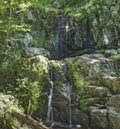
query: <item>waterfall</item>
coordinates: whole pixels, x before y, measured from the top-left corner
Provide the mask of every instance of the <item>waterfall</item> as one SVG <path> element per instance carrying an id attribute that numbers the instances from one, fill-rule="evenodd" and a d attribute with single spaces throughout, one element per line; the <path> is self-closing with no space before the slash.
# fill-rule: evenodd
<path id="1" fill-rule="evenodd" d="M 69 99 L 69 124 L 71 128 L 72 125 L 72 116 L 71 103 L 71 96 L 72 90 L 70 86 L 69 85 L 70 88 L 69 97 L 68 101 Z"/>
<path id="2" fill-rule="evenodd" d="M 72 87 L 67 81 L 65 73 L 66 75 L 66 66 L 65 62 L 63 62 L 61 63 L 62 69 L 62 76 L 64 77 L 64 81 L 66 82 L 62 83 L 62 88 L 61 93 L 66 99 L 67 97 L 68 103 L 69 117 L 69 124 L 71 128 L 72 124 L 72 118 L 71 105 L 71 97 L 72 91 Z"/>
<path id="3" fill-rule="evenodd" d="M 47 117 L 47 121 L 53 121 L 53 112 L 52 103 L 53 91 L 54 87 L 53 78 L 52 68 L 52 64 L 50 64 L 50 91 L 48 97 L 48 106 Z"/>
<path id="4" fill-rule="evenodd" d="M 67 20 L 65 28 L 66 34 L 65 45 L 66 43 L 65 48 L 66 52 L 65 53 L 65 57 L 69 56 L 68 55 L 68 47 L 67 43 L 68 33 L 69 29 L 68 20 Z"/>
<path id="5" fill-rule="evenodd" d="M 69 122 L 70 128 L 72 125 L 72 118 L 71 105 L 71 99 L 72 89 L 72 85 L 71 87 L 69 83 L 63 83 L 62 88 L 61 94 L 66 98 L 68 99 L 68 103 L 69 115 Z"/>
<path id="6" fill-rule="evenodd" d="M 68 23 L 69 18 L 68 20 L 68 16 L 65 12 L 63 15 L 59 15 L 57 19 L 56 18 L 55 30 L 55 34 L 53 43 L 50 53 L 52 59 L 62 59 L 67 57 L 68 55 L 68 44 L 67 46 L 68 42 L 67 43 L 68 36 L 69 22 Z"/>

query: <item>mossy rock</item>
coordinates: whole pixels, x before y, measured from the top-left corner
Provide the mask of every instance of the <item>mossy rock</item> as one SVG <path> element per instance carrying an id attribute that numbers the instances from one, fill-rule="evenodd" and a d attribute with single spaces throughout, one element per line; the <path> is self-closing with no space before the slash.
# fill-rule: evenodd
<path id="1" fill-rule="evenodd" d="M 105 87 L 99 86 L 85 86 L 84 88 L 84 92 L 85 92 L 91 96 L 96 97 L 103 97 L 107 96 L 108 92 L 109 94 L 109 89 Z"/>
<path id="2" fill-rule="evenodd" d="M 102 85 L 109 88 L 111 92 L 113 92 L 115 94 L 119 94 L 120 92 L 120 77 L 112 76 L 105 75 L 101 75 L 101 77 L 99 78 Z"/>
<path id="3" fill-rule="evenodd" d="M 118 55 L 114 55 L 110 57 L 112 60 L 116 61 L 120 61 L 120 54 L 116 54 Z"/>
<path id="4" fill-rule="evenodd" d="M 65 60 L 67 67 L 67 77 L 68 81 L 72 84 L 70 85 L 73 85 L 73 89 L 75 90 L 80 89 L 84 86 L 85 80 L 84 82 L 84 77 L 87 66 L 78 58 L 69 58 Z"/>
<path id="5" fill-rule="evenodd" d="M 84 99 L 80 100 L 80 108 L 82 109 L 88 107 L 89 109 L 89 106 L 94 104 L 100 102 L 101 98 L 97 97 L 90 97 L 92 98 Z"/>
<path id="6" fill-rule="evenodd" d="M 62 61 L 51 61 L 52 67 L 52 71 L 53 81 L 58 81 L 59 79 L 60 82 L 64 82 L 65 81 L 66 75 L 63 74 L 66 74 L 66 70 L 65 72 L 63 66 L 64 68 L 63 63 Z"/>

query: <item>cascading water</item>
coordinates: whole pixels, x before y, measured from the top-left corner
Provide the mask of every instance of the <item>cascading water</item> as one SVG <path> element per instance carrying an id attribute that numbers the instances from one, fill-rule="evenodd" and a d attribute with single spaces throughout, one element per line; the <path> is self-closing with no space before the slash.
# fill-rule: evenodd
<path id="1" fill-rule="evenodd" d="M 72 124 L 72 117 L 71 104 L 71 98 L 72 90 L 72 86 L 68 83 L 65 75 L 66 73 L 66 65 L 63 61 L 61 65 L 62 67 L 62 76 L 64 77 L 64 81 L 66 82 L 62 83 L 62 88 L 61 93 L 64 97 L 68 99 L 68 103 L 69 115 L 69 124 L 71 128 Z"/>
<path id="2" fill-rule="evenodd" d="M 55 35 L 52 48 L 51 49 L 51 53 L 50 51 L 51 55 L 51 58 L 54 59 L 62 59 L 67 57 L 68 55 L 68 48 L 67 50 L 68 44 L 67 46 L 68 42 L 67 43 L 68 35 L 68 31 L 69 27 L 68 20 L 68 16 L 65 12 L 64 14 L 59 16 L 56 20 L 55 29 Z"/>
<path id="3" fill-rule="evenodd" d="M 68 40 L 69 24 L 69 19 L 67 14 L 65 12 L 64 14 L 59 16 L 56 20 L 55 29 L 55 35 L 52 48 L 51 49 L 50 53 L 51 57 L 49 58 L 53 59 L 57 59 L 58 60 L 68 57 Z M 65 73 L 66 75 L 66 66 L 65 62 L 62 62 L 61 65 L 62 70 L 62 74 L 61 75 L 63 79 L 62 90 L 63 92 L 60 94 L 63 95 L 65 97 L 69 104 L 68 109 L 69 107 L 69 123 L 70 127 L 72 123 L 71 116 L 71 97 L 72 89 L 68 82 L 67 81 Z M 52 121 L 53 121 L 53 118 L 52 103 L 53 90 L 54 84 L 52 78 L 52 74 L 51 76 L 51 86 L 50 93 L 48 97 L 48 105 L 47 120 Z M 52 72 L 52 67 L 51 70 Z"/>
<path id="4" fill-rule="evenodd" d="M 64 96 L 64 97 L 68 99 L 68 104 L 69 102 L 68 106 L 69 110 L 69 124 L 71 128 L 72 124 L 72 118 L 71 105 L 71 100 L 72 88 L 69 83 L 63 83 L 62 87 L 63 85 L 62 90 L 61 94 Z"/>
<path id="5" fill-rule="evenodd" d="M 68 98 L 69 102 L 69 124 L 71 128 L 72 125 L 72 116 L 71 103 L 71 96 L 72 92 L 72 88 L 68 83 L 69 90 L 70 88 L 69 93 L 69 100 Z"/>
<path id="6" fill-rule="evenodd" d="M 52 64 L 50 64 L 50 91 L 48 97 L 48 106 L 47 117 L 47 121 L 53 121 L 53 113 L 52 102 L 53 92 L 54 84 L 52 80 L 53 80 L 52 66 Z"/>
<path id="7" fill-rule="evenodd" d="M 66 21 L 65 30 L 66 34 L 65 45 L 65 57 L 69 56 L 68 55 L 68 47 L 67 42 L 68 34 L 67 34 L 69 30 L 68 20 Z"/>
<path id="8" fill-rule="evenodd" d="M 48 96 L 48 106 L 47 117 L 47 121 L 53 121 L 53 116 L 52 103 L 53 89 L 54 84 L 52 83 L 54 82 L 50 81 L 50 86 L 51 84 L 50 90 L 50 94 Z"/>

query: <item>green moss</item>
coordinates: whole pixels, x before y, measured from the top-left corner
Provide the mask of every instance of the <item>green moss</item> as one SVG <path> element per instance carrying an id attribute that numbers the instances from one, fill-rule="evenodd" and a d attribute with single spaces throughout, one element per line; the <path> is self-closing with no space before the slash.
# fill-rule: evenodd
<path id="1" fill-rule="evenodd" d="M 88 99 L 85 99 L 81 101 L 80 104 L 80 108 L 82 108 L 90 106 L 92 104 L 92 100 Z"/>
<path id="2" fill-rule="evenodd" d="M 55 88 L 54 90 L 56 95 L 60 93 L 61 91 L 62 86 L 61 82 L 57 81 L 54 82 Z"/>
<path id="3" fill-rule="evenodd" d="M 20 125 L 19 121 L 14 117 L 10 115 L 12 114 L 8 112 L 3 115 L 1 116 L 0 114 L 0 127 L 3 129 L 15 129 Z"/>
<path id="4" fill-rule="evenodd" d="M 120 61 L 120 53 L 119 55 L 115 55 L 110 57 L 111 59 L 116 61 Z"/>
<path id="5" fill-rule="evenodd" d="M 48 75 L 48 68 L 47 64 L 44 63 L 34 58 L 31 58 L 26 61 L 24 59 L 22 62 L 22 66 L 19 72 L 18 73 L 18 79 L 16 79 L 17 88 L 16 86 L 15 90 L 15 94 L 18 95 L 17 97 L 20 101 L 21 105 L 25 108 L 25 112 L 26 110 L 27 114 L 31 114 L 37 109 L 40 104 L 39 104 L 38 100 L 41 95 L 42 91 L 46 85 L 48 80 L 46 80 Z M 21 96 L 20 96 L 17 94 L 21 94 Z M 23 99 L 24 96 L 24 101 Z"/>
<path id="6" fill-rule="evenodd" d="M 61 62 L 59 61 L 53 61 L 52 64 L 52 68 L 54 69 L 52 69 L 54 80 L 55 81 L 60 80 L 58 81 L 62 81 L 62 79 L 63 79 L 61 75 L 62 71 Z"/>
<path id="7" fill-rule="evenodd" d="M 30 115 L 36 110 L 37 110 L 38 106 L 40 106 L 40 102 L 38 100 L 41 95 L 41 94 L 43 90 L 48 84 L 48 66 L 47 61 L 44 57 L 40 56 L 41 57 L 23 58 L 22 58 L 16 62 L 14 66 L 5 70 L 0 70 L 0 72 L 5 73 L 5 78 L 1 78 L 3 79 L 3 84 L 5 85 L 1 85 L 1 92 L 3 89 L 5 93 L 7 93 L 11 94 L 16 97 L 19 101 L 19 105 L 23 107 L 24 108 L 26 113 Z M 6 72 L 8 71 L 12 71 L 13 74 L 10 73 L 12 72 Z"/>
<path id="8" fill-rule="evenodd" d="M 53 61 L 52 64 L 53 68 L 58 72 L 61 72 L 61 66 L 59 61 Z"/>
<path id="9" fill-rule="evenodd" d="M 77 107 L 75 110 L 76 113 L 80 113 L 80 111 Z"/>
<path id="10" fill-rule="evenodd" d="M 81 89 L 84 85 L 84 71 L 86 68 L 85 64 L 84 64 L 78 60 L 76 60 L 72 61 L 68 59 L 67 61 L 66 59 L 67 67 L 67 78 L 69 82 L 73 85 L 73 88 L 77 90 L 77 89 Z"/>

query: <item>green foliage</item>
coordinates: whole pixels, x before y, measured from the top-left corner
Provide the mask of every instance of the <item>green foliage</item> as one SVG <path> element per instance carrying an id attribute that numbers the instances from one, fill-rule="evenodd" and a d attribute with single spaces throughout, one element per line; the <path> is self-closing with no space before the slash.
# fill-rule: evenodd
<path id="1" fill-rule="evenodd" d="M 9 112 L 7 112 L 3 115 L 0 115 L 0 127 L 4 129 L 16 129 L 16 127 L 20 125 L 19 121 L 15 118 L 12 116 L 11 115 Z"/>
<path id="2" fill-rule="evenodd" d="M 40 0 L 42 1 L 34 0 L 29 0 L 31 3 L 33 7 L 39 8 L 46 9 L 46 11 L 52 8 L 51 4 L 51 0 Z"/>
<path id="3" fill-rule="evenodd" d="M 61 75 L 63 71 L 62 70 L 61 62 L 59 61 L 53 61 L 51 62 L 52 66 L 53 74 L 55 82 L 56 81 L 62 81 L 62 79 L 63 79 Z"/>
<path id="4" fill-rule="evenodd" d="M 43 39 L 39 39 L 39 37 L 35 37 L 37 38 L 34 38 L 34 46 L 37 47 L 42 47 L 43 48 L 45 44 L 45 40 Z"/>
<path id="5" fill-rule="evenodd" d="M 24 2 L 25 1 L 10 0 L 12 1 L 1 1 L 0 4 L 0 15 L 1 19 L 0 26 L 0 40 L 3 44 L 6 41 L 12 39 L 10 38 L 14 38 L 15 40 L 14 34 L 17 32 L 24 32 L 29 31 L 29 25 L 28 27 L 25 23 L 21 23 L 19 15 L 17 15 L 17 11 L 18 12 L 23 10 L 23 6 L 22 6 Z M 26 5 L 26 8 L 24 6 L 24 12 L 26 9 L 27 8 L 30 7 Z"/>
<path id="6" fill-rule="evenodd" d="M 36 58 L 24 59 L 21 58 L 15 62 L 10 67 L 9 65 L 5 67 L 6 68 L 0 70 L 0 76 L 2 73 L 1 79 L 2 80 L 0 80 L 2 84 L 0 86 L 0 90 L 3 92 L 11 94 L 17 98 L 18 98 L 19 102 L 19 105 L 25 109 L 25 112 L 29 114 L 30 115 L 40 106 L 40 102 L 38 100 L 41 95 L 42 90 L 45 86 L 47 82 L 46 79 L 48 75 L 47 76 L 48 72 L 47 69 L 47 65 L 41 62 L 40 63 L 38 58 L 38 61 Z"/>
<path id="7" fill-rule="evenodd" d="M 34 111 L 38 108 L 39 104 L 38 103 L 38 98 L 39 98 L 41 93 L 41 89 L 40 89 L 41 87 L 39 86 L 39 82 L 29 82 L 28 78 L 23 78 L 25 79 L 17 79 L 16 82 L 17 80 L 18 87 L 15 88 L 16 97 L 17 95 L 20 101 L 21 105 L 23 105 L 23 106 L 27 112 L 27 114 L 31 115 L 33 112 Z M 24 99 L 24 100 L 21 99 L 25 98 Z"/>
<path id="8" fill-rule="evenodd" d="M 61 64 L 60 63 L 62 62 L 57 61 L 53 61 L 52 63 L 54 70 L 57 70 L 55 71 L 59 73 L 62 72 L 61 69 Z"/>
<path id="9" fill-rule="evenodd" d="M 47 66 L 45 66 L 41 63 L 37 61 L 36 60 L 36 63 L 34 59 L 30 59 L 31 60 L 24 60 L 17 66 L 19 67 L 20 65 L 20 71 L 18 71 L 18 79 L 16 79 L 16 84 L 17 88 L 16 86 L 15 91 L 16 97 L 17 95 L 19 99 L 21 103 L 21 104 L 25 109 L 28 114 L 32 114 L 34 110 L 35 111 L 38 108 L 39 104 L 38 100 L 41 94 L 43 88 L 46 82 L 45 81 L 46 75 L 47 77 Z M 24 101 L 23 99 L 24 97 Z M 34 63 L 33 61 L 34 60 Z M 19 96 L 20 95 L 22 96 Z"/>
<path id="10" fill-rule="evenodd" d="M 80 101 L 80 107 L 81 109 L 89 106 L 93 103 L 91 99 L 84 99 Z"/>
<path id="11" fill-rule="evenodd" d="M 39 28 L 39 32 L 44 33 L 45 31 L 45 34 L 41 35 L 40 33 L 37 38 L 41 37 L 39 38 L 41 39 L 35 39 L 35 46 L 43 46 L 48 47 L 48 45 L 44 45 L 50 43 L 50 41 L 49 41 L 53 35 L 53 31 L 54 19 L 56 18 L 56 14 L 60 14 L 64 12 L 67 12 L 70 17 L 74 17 L 75 19 L 79 21 L 82 19 L 84 20 L 89 19 L 89 23 L 91 28 L 92 33 L 95 30 L 99 29 L 101 33 L 96 33 L 95 36 L 97 42 L 100 35 L 103 34 L 105 29 L 109 29 L 109 31 L 114 31 L 115 36 L 117 35 L 120 26 L 119 25 L 119 18 L 117 18 L 119 13 L 119 4 L 118 0 L 116 1 L 111 2 L 102 0 L 98 1 L 99 0 L 76 0 L 78 1 L 72 0 L 43 0 L 30 0 L 26 1 L 24 0 L 20 1 L 16 0 L 6 1 L 1 0 L 0 5 L 0 18 L 1 16 L 0 25 L 0 40 L 3 44 L 6 41 L 16 41 L 20 40 L 21 37 L 17 38 L 19 37 L 15 36 L 16 33 L 23 33 L 33 30 L 31 29 L 35 30 L 35 27 L 38 26 Z M 32 12 L 35 12 L 34 15 L 37 20 L 33 23 L 27 19 L 27 14 L 28 10 L 35 10 Z M 116 10 L 115 11 L 114 6 L 116 6 Z M 97 45 L 100 46 L 102 45 Z"/>
<path id="12" fill-rule="evenodd" d="M 113 55 L 115 56 L 111 56 L 110 58 L 116 61 L 120 61 L 120 55 Z"/>
<path id="13" fill-rule="evenodd" d="M 40 96 L 46 80 L 45 80 L 47 72 L 47 66 L 43 67 L 42 63 L 39 63 L 33 59 L 27 60 L 29 59 L 23 59 L 22 56 L 23 52 L 15 47 L 17 44 L 19 47 L 19 43 L 21 39 L 23 39 L 25 33 L 31 31 L 31 23 L 27 18 L 27 14 L 28 10 L 30 10 L 34 8 L 36 8 L 37 12 L 40 12 L 40 16 L 41 20 L 40 25 L 43 30 L 45 28 L 44 27 L 48 28 L 45 18 L 50 15 L 46 9 L 48 1 L 43 1 L 27 0 L 29 1 L 21 0 L 13 0 L 7 1 L 1 0 L 0 3 L 0 18 L 1 16 L 0 25 L 0 40 L 1 44 L 0 53 L 0 91 L 6 93 L 12 94 L 13 95 L 19 99 L 19 105 L 21 105 L 25 110 L 28 114 L 32 114 L 37 108 L 39 104 L 38 100 Z M 35 45 L 36 47 L 40 47 L 44 45 L 45 41 L 43 43 L 44 37 L 43 40 L 36 39 L 35 41 Z M 44 11 L 39 11 L 42 10 Z M 45 17 L 44 16 L 45 13 Z"/>
<path id="14" fill-rule="evenodd" d="M 73 61 L 67 60 L 67 77 L 69 81 L 70 81 L 73 86 L 73 88 L 77 89 L 81 89 L 84 85 L 84 79 L 83 74 L 82 74 L 86 67 L 83 63 L 79 61 L 74 61 L 76 60 Z"/>
<path id="15" fill-rule="evenodd" d="M 0 105 L 1 103 L 0 112 L 0 128 L 5 129 L 16 129 L 20 124 L 17 119 L 13 116 L 11 114 L 12 109 L 18 109 L 18 101 L 15 99 L 9 100 L 11 99 L 6 97 L 8 96 L 2 94 L 1 92 L 0 95 Z M 20 109 L 21 111 L 21 108 Z"/>
<path id="16" fill-rule="evenodd" d="M 50 44 L 51 40 L 51 39 L 48 38 L 48 39 L 44 37 L 38 38 L 40 37 L 35 37 L 34 39 L 33 37 L 34 47 L 41 48 L 45 48 L 49 49 L 50 47 L 51 42 Z M 48 44 L 49 44 L 49 45 L 48 46 Z"/>

